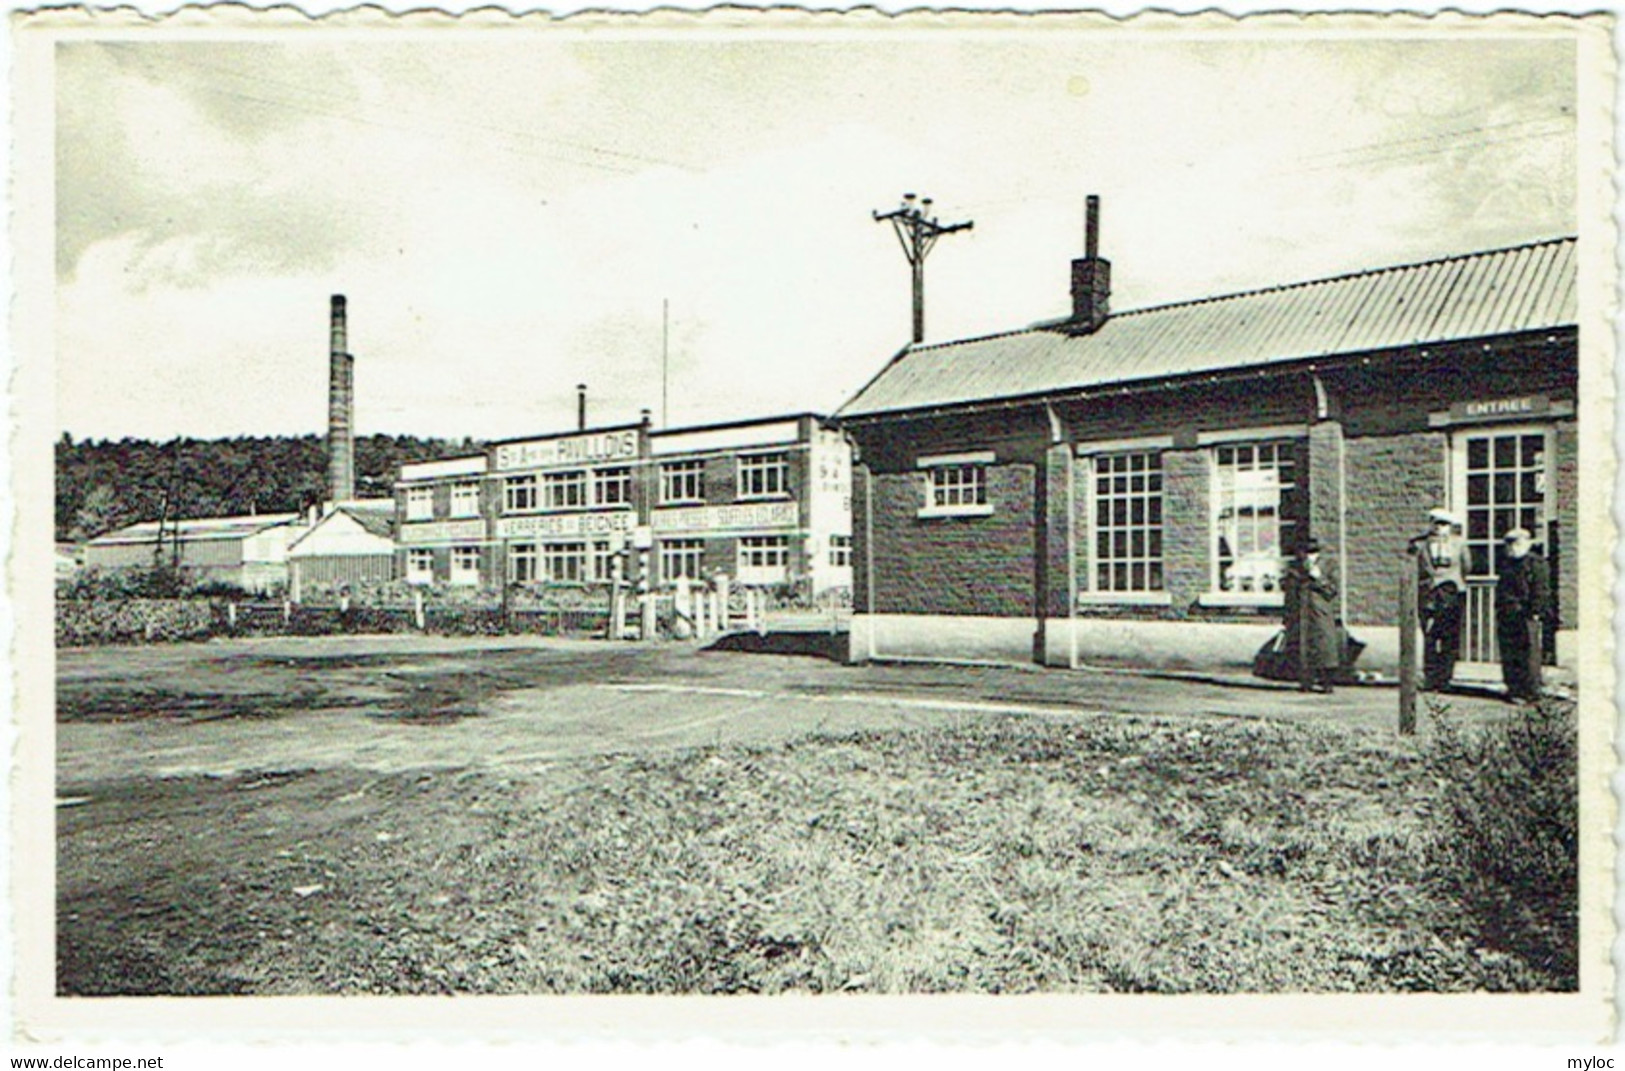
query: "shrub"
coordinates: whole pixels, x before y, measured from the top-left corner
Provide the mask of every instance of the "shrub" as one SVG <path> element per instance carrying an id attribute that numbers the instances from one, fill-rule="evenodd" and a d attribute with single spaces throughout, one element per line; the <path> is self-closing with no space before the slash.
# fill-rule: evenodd
<path id="1" fill-rule="evenodd" d="M 1545 698 L 1487 726 L 1465 726 L 1444 704 L 1429 703 L 1437 730 L 1426 760 L 1441 785 L 1445 824 L 1434 848 L 1440 872 L 1480 931 L 1484 943 L 1518 955 L 1555 988 L 1571 990 L 1578 986 L 1578 789 L 1575 708 L 1572 702 Z"/>
<path id="2" fill-rule="evenodd" d="M 55 633 L 57 646 L 76 646 L 134 642 L 167 642 L 204 638 L 214 633 L 219 626 L 220 611 L 214 606 L 203 600 L 134 598 L 130 599 L 100 599 L 58 600 L 55 611 Z"/>

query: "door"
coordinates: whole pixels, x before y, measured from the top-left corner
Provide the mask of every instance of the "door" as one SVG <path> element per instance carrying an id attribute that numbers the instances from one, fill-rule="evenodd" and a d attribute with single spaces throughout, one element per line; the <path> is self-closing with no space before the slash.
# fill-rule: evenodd
<path id="1" fill-rule="evenodd" d="M 1464 619 L 1461 658 L 1466 676 L 1498 673 L 1499 656 L 1495 636 L 1494 588 L 1503 553 L 1504 533 L 1520 526 L 1533 535 L 1535 550 L 1548 558 L 1549 526 L 1553 513 L 1547 490 L 1550 486 L 1551 430 L 1536 426 L 1504 426 L 1487 429 L 1464 430 L 1453 434 L 1452 451 L 1454 499 L 1465 519 L 1465 535 L 1472 558 Z"/>

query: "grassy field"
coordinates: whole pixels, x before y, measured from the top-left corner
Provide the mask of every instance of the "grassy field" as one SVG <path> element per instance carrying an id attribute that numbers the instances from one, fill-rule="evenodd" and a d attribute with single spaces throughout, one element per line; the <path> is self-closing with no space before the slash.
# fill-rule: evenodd
<path id="1" fill-rule="evenodd" d="M 1488 929 L 1443 850 L 1453 800 L 1423 744 L 1332 722 L 1307 724 L 1241 717 L 1100 716 L 1069 723 L 981 713 L 930 727 L 816 734 L 782 742 L 586 755 L 531 771 L 300 769 L 79 783 L 58 813 L 58 991 L 67 994 L 152 993 L 1329 992 L 1573 989 L 1571 931 L 1518 941 Z"/>

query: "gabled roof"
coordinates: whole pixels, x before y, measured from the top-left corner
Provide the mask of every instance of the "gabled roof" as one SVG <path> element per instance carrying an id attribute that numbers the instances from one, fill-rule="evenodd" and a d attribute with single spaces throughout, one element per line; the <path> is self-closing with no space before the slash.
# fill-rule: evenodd
<path id="1" fill-rule="evenodd" d="M 271 529 L 297 523 L 301 517 L 297 512 L 246 516 L 173 520 L 166 522 L 151 521 L 134 524 L 100 536 L 89 542 L 96 545 L 154 542 L 161 531 L 165 540 L 192 541 L 244 539 Z"/>
<path id="2" fill-rule="evenodd" d="M 369 534 L 384 538 L 393 538 L 393 523 L 395 512 L 395 503 L 393 499 L 382 499 L 378 500 L 363 500 L 341 503 L 334 512 L 343 513 L 354 520 Z"/>
<path id="3" fill-rule="evenodd" d="M 1518 246 L 1190 302 L 1116 313 L 1092 334 L 1068 334 L 1059 323 L 976 339 L 912 347 L 901 353 L 836 414 L 840 419 L 1044 394 L 1238 368 L 1571 326 L 1577 322 L 1576 238 L 1564 237 Z"/>

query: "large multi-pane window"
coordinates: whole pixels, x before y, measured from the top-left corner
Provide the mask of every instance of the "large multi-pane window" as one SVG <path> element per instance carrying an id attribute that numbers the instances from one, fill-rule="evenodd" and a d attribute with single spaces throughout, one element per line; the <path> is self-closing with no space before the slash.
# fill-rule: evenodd
<path id="1" fill-rule="evenodd" d="M 579 541 L 551 542 L 542 544 L 541 553 L 543 576 L 547 581 L 557 583 L 579 583 L 586 579 L 586 544 Z"/>
<path id="2" fill-rule="evenodd" d="M 450 583 L 460 585 L 475 585 L 479 583 L 480 552 L 478 546 L 455 546 L 451 549 L 450 560 Z"/>
<path id="3" fill-rule="evenodd" d="M 659 557 L 660 578 L 665 581 L 672 581 L 681 578 L 698 581 L 702 575 L 704 539 L 671 539 L 660 542 Z"/>
<path id="4" fill-rule="evenodd" d="M 983 507 L 988 503 L 985 465 L 978 463 L 933 465 L 927 469 L 927 508 L 932 511 L 949 512 L 968 508 Z"/>
<path id="5" fill-rule="evenodd" d="M 746 536 L 739 539 L 737 558 L 739 574 L 742 580 L 757 582 L 782 578 L 787 573 L 789 561 L 789 541 L 787 536 Z"/>
<path id="6" fill-rule="evenodd" d="M 454 518 L 463 518 L 479 516 L 479 484 L 471 482 L 453 484 L 451 491 L 450 516 Z"/>
<path id="7" fill-rule="evenodd" d="M 1466 537 L 1471 555 L 1473 575 L 1486 577 L 1498 574 L 1504 561 L 1504 533 L 1518 527 L 1530 531 L 1536 549 L 1544 554 L 1547 464 L 1547 437 L 1543 430 L 1512 429 L 1503 431 L 1476 433 L 1465 438 Z"/>
<path id="8" fill-rule="evenodd" d="M 534 582 L 539 579 L 537 547 L 535 543 L 513 543 L 510 548 L 510 575 L 513 582 L 522 584 Z"/>
<path id="9" fill-rule="evenodd" d="M 610 582 L 614 577 L 614 573 L 616 556 L 608 540 L 595 540 L 589 546 L 588 569 L 589 579 L 595 582 Z"/>
<path id="10" fill-rule="evenodd" d="M 631 502 L 631 469 L 624 467 L 594 470 L 592 477 L 593 487 L 593 500 L 596 505 L 611 505 Z"/>
<path id="11" fill-rule="evenodd" d="M 1293 552 L 1298 511 L 1297 447 L 1289 441 L 1215 446 L 1213 451 L 1214 581 L 1216 590 L 1228 593 L 1273 593 L 1279 591 L 1283 558 Z"/>
<path id="12" fill-rule="evenodd" d="M 433 551 L 426 548 L 415 548 L 409 550 L 407 554 L 407 563 L 406 581 L 410 584 L 428 584 L 433 582 Z"/>
<path id="13" fill-rule="evenodd" d="M 433 518 L 433 498 L 432 489 L 428 487 L 414 487 L 408 489 L 406 495 L 406 521 L 428 520 Z"/>
<path id="14" fill-rule="evenodd" d="M 587 502 L 587 473 L 583 470 L 572 470 L 545 474 L 543 478 L 543 499 L 545 508 L 550 510 L 585 506 Z"/>
<path id="15" fill-rule="evenodd" d="M 1161 455 L 1155 451 L 1097 455 L 1093 468 L 1094 536 L 1094 590 L 1100 592 L 1154 592 L 1163 590 L 1163 564 L 1162 521 L 1163 499 Z"/>
<path id="16" fill-rule="evenodd" d="M 508 478 L 504 484 L 504 493 L 503 508 L 505 513 L 536 511 L 539 503 L 537 479 L 535 475 L 523 475 Z"/>
<path id="17" fill-rule="evenodd" d="M 662 463 L 660 467 L 660 500 L 662 504 L 689 502 L 700 502 L 704 500 L 704 460 L 693 459 Z"/>
<path id="18" fill-rule="evenodd" d="M 739 498 L 777 497 L 788 493 L 788 458 L 783 452 L 741 456 L 738 460 L 739 482 Z"/>

